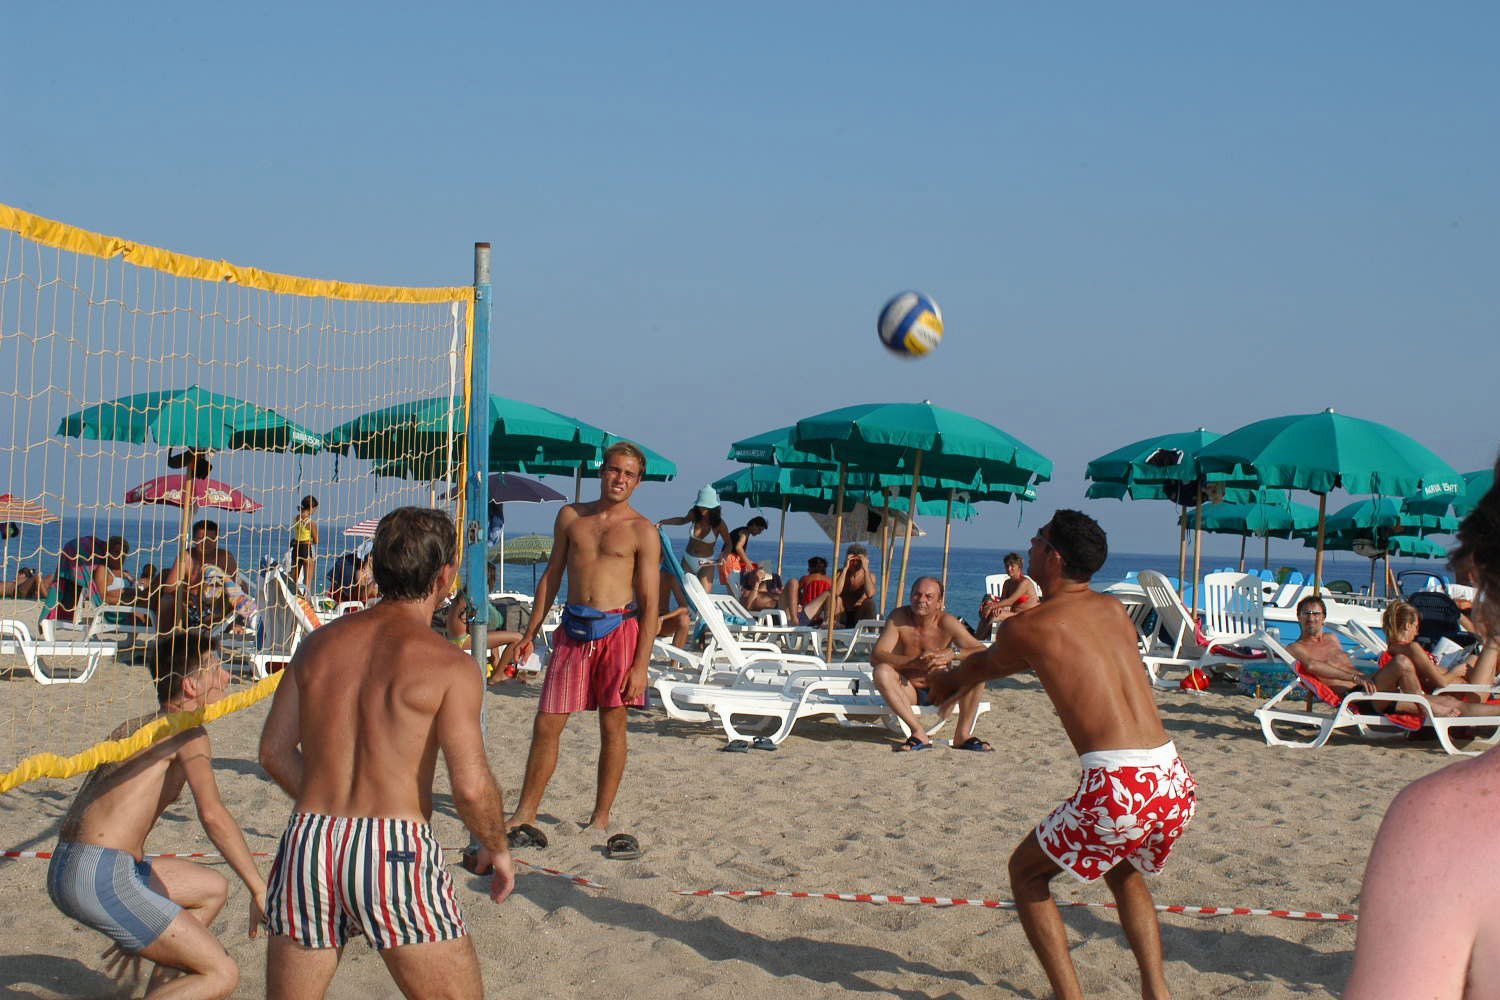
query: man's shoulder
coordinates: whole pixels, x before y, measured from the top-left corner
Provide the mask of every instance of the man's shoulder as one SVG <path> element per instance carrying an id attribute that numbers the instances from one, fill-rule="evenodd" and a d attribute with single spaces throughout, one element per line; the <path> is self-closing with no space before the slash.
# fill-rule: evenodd
<path id="1" fill-rule="evenodd" d="M 917 618 L 910 606 L 901 606 L 892 610 L 887 620 L 890 625 L 897 627 L 912 627 L 918 624 Z"/>

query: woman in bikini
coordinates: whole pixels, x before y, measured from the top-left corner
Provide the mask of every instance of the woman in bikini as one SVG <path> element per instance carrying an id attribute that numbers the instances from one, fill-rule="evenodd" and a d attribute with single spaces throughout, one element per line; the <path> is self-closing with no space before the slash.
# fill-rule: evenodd
<path id="1" fill-rule="evenodd" d="M 690 528 L 683 566 L 686 571 L 698 577 L 707 592 L 713 591 L 715 558 L 714 553 L 716 545 L 722 542 L 727 548 L 730 544 L 728 531 L 723 522 L 717 492 L 710 486 L 704 486 L 699 492 L 695 504 L 686 515 L 657 521 L 658 527 L 688 524 Z"/>

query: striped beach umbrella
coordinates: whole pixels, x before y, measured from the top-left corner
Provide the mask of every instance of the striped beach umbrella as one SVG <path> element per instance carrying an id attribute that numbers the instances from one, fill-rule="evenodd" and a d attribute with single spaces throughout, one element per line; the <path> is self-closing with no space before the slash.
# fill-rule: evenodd
<path id="1" fill-rule="evenodd" d="M 346 529 L 344 533 L 346 536 L 368 538 L 374 537 L 380 518 L 376 517 L 364 520 Z"/>

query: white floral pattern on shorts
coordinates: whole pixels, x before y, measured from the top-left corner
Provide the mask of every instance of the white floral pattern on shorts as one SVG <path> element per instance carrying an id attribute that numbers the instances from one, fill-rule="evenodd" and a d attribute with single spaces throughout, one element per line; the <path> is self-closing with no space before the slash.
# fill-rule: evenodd
<path id="1" fill-rule="evenodd" d="M 1090 767 L 1084 769 L 1077 792 L 1040 823 L 1035 832 L 1040 845 L 1050 858 L 1081 881 L 1093 882 L 1122 861 L 1128 861 L 1144 874 L 1158 874 L 1174 844 L 1196 812 L 1195 780 L 1179 758 L 1174 757 L 1168 765 L 1139 767 Z"/>

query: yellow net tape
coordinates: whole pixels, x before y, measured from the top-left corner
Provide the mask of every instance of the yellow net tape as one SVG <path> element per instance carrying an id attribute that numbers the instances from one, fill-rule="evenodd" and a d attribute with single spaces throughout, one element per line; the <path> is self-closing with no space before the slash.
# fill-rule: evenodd
<path id="1" fill-rule="evenodd" d="M 154 269 L 177 277 L 216 282 L 222 281 L 273 293 L 364 302 L 418 304 L 473 301 L 472 286 L 413 288 L 370 285 L 284 275 L 222 261 L 195 257 L 81 229 L 0 203 L 0 229 L 13 231 L 33 242 L 64 251 L 105 259 L 120 258 L 134 265 Z"/>
<path id="2" fill-rule="evenodd" d="M 48 753 L 40 753 L 26 759 L 0 778 L 0 795 L 20 785 L 44 777 L 62 779 L 72 777 L 104 764 L 122 761 L 155 743 L 192 727 L 208 723 L 257 703 L 273 693 L 284 675 L 284 671 L 278 671 L 247 690 L 225 697 L 201 709 L 176 713 L 150 722 L 123 739 L 103 741 L 84 751 L 69 757 Z"/>

